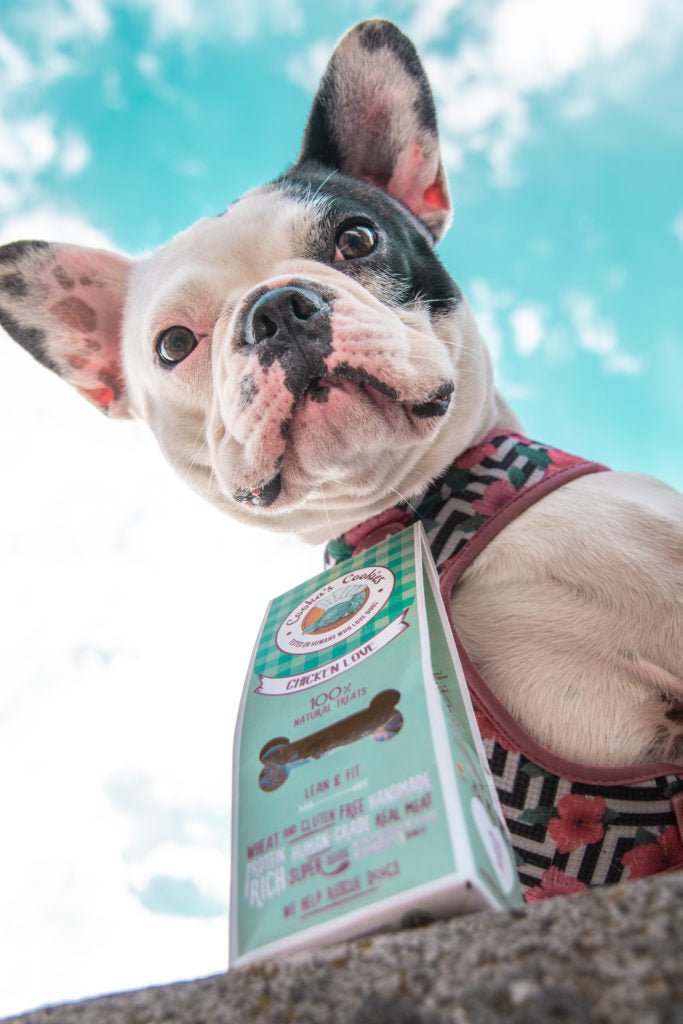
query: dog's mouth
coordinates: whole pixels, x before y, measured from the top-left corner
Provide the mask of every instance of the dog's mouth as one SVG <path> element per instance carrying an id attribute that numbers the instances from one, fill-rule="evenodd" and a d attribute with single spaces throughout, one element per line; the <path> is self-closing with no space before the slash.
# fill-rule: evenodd
<path id="1" fill-rule="evenodd" d="M 279 466 L 275 475 L 268 481 L 251 489 L 239 489 L 234 493 L 234 497 L 237 502 L 244 503 L 251 506 L 263 508 L 271 506 L 275 502 L 279 495 L 282 487 L 282 477 L 281 466 L 282 460 L 279 460 Z"/>
<path id="2" fill-rule="evenodd" d="M 453 381 L 445 381 L 423 402 L 401 402 L 397 391 L 364 370 L 341 363 L 334 368 L 331 376 L 315 379 L 309 385 L 304 397 L 308 397 L 315 401 L 326 401 L 332 388 L 343 388 L 347 381 L 358 387 L 373 404 L 384 399 L 400 404 L 408 414 L 419 418 L 442 417 L 448 410 L 454 389 Z"/>
<path id="3" fill-rule="evenodd" d="M 454 390 L 454 383 L 450 380 L 444 381 L 422 402 L 408 402 L 400 400 L 397 391 L 360 368 L 339 364 L 329 375 L 312 379 L 292 409 L 292 418 L 282 425 L 281 432 L 286 445 L 293 419 L 298 407 L 307 402 L 323 404 L 329 400 L 331 392 L 350 390 L 360 392 L 367 403 L 383 412 L 388 405 L 399 407 L 405 416 L 422 421 L 441 418 L 448 412 Z M 233 495 L 236 501 L 251 507 L 263 509 L 274 505 L 281 493 L 284 453 L 278 458 L 273 476 L 251 487 L 238 488 Z"/>

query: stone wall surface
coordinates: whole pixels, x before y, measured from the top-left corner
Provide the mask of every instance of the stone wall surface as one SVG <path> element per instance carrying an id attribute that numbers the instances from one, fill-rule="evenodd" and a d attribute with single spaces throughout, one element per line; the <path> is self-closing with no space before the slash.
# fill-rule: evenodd
<path id="1" fill-rule="evenodd" d="M 584 895 L 547 900 L 508 913 L 480 913 L 408 931 L 362 939 L 193 982 L 153 988 L 39 1010 L 13 1019 L 14 1024 L 307 1024 L 562 1024 L 683 1024 L 683 870 L 632 883 L 605 888 Z"/>

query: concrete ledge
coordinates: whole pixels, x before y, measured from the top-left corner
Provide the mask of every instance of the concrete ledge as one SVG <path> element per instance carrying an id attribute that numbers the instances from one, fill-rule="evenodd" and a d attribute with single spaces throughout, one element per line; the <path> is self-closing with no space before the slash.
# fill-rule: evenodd
<path id="1" fill-rule="evenodd" d="M 573 1024 L 683 1024 L 683 870 L 654 878 L 562 899 L 556 898 L 505 914 L 480 913 L 414 930 L 355 941 L 202 980 L 149 989 L 36 1011 L 12 1020 L 17 1024 L 232 1024 L 456 1024 L 541 1024 L 563 1022 Z"/>

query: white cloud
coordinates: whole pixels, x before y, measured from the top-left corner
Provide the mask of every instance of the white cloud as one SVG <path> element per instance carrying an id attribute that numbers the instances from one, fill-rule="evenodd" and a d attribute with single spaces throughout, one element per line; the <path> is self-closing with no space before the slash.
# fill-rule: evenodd
<path id="1" fill-rule="evenodd" d="M 184 177 L 195 178 L 200 178 L 206 176 L 207 172 L 206 164 L 200 159 L 192 157 L 188 157 L 178 161 L 175 166 L 178 173 Z"/>
<path id="2" fill-rule="evenodd" d="M 18 175 L 30 175 L 45 168 L 55 156 L 58 149 L 53 119 L 45 115 L 40 115 L 24 119 L 0 121 L 0 171 L 8 172 Z"/>
<path id="3" fill-rule="evenodd" d="M 551 362 L 565 362 L 579 351 L 584 351 L 599 359 L 606 373 L 634 375 L 643 371 L 643 359 L 623 350 L 615 325 L 600 313 L 593 297 L 577 291 L 570 292 L 563 298 L 572 330 L 563 319 L 553 315 L 550 309 L 539 303 L 520 300 L 510 291 L 498 291 L 482 278 L 471 281 L 468 291 L 477 323 L 494 362 L 499 367 L 509 345 L 517 356 L 527 358 L 543 353 Z M 501 385 L 504 391 L 511 394 L 518 385 L 513 381 L 506 381 Z"/>
<path id="4" fill-rule="evenodd" d="M 21 119 L 4 116 L 0 108 L 0 209 L 20 210 L 23 206 L 39 201 L 41 176 L 58 167 L 64 174 L 71 175 L 79 173 L 87 164 L 90 154 L 87 143 L 80 134 L 72 129 L 60 130 L 51 116 L 41 114 Z"/>
<path id="5" fill-rule="evenodd" d="M 61 170 L 68 175 L 79 174 L 87 165 L 90 159 L 90 148 L 81 135 L 69 129 L 65 134 L 61 145 L 58 159 Z"/>
<path id="6" fill-rule="evenodd" d="M 161 66 L 158 56 L 149 52 L 140 53 L 136 61 L 136 66 L 139 72 L 145 77 L 151 79 L 157 78 L 160 74 Z"/>
<path id="7" fill-rule="evenodd" d="M 17 209 L 21 202 L 21 194 L 19 188 L 15 185 L 11 184 L 0 175 L 0 213 L 5 210 Z"/>
<path id="8" fill-rule="evenodd" d="M 4 89 L 11 91 L 28 86 L 32 79 L 32 66 L 26 56 L 4 33 L 0 32 L 0 76 Z"/>
<path id="9" fill-rule="evenodd" d="M 0 777 L 15 781 L 3 789 L 0 961 L 3 965 L 0 1017 L 35 1005 L 207 974 L 226 969 L 227 933 L 225 916 L 179 916 L 147 909 L 156 879 L 189 880 L 201 901 L 226 902 L 228 869 L 226 852 L 230 751 L 237 707 L 253 643 L 268 600 L 321 569 L 321 549 L 236 525 L 197 498 L 166 468 L 152 437 L 141 424 L 109 422 L 4 336 L 0 340 L 0 436 L 6 438 L 0 564 L 2 719 L 0 727 Z M 58 216 L 44 211 L 42 224 L 16 223 L 20 234 L 56 233 Z M 83 224 L 60 224 L 69 240 L 94 241 Z M 114 787 L 121 779 L 144 780 L 137 785 Z"/>
<path id="10" fill-rule="evenodd" d="M 156 34 L 162 38 L 166 38 L 181 33 L 195 34 L 197 26 L 192 24 L 195 14 L 195 0 L 134 0 L 129 5 L 138 7 L 147 11 L 151 16 Z"/>
<path id="11" fill-rule="evenodd" d="M 671 225 L 671 231 L 683 246 L 683 211 L 682 211 L 676 215 Z"/>
<path id="12" fill-rule="evenodd" d="M 103 69 L 102 74 L 102 86 L 105 104 L 111 109 L 118 110 L 125 108 L 127 102 L 124 94 L 121 76 L 117 68 L 113 67 L 108 67 Z"/>
<path id="13" fill-rule="evenodd" d="M 486 281 L 482 279 L 476 279 L 471 282 L 468 292 L 480 332 L 488 348 L 494 363 L 498 363 L 503 351 L 504 335 L 500 320 L 501 313 L 512 304 L 513 296 L 508 292 L 498 292 Z"/>
<path id="14" fill-rule="evenodd" d="M 423 47 L 432 42 L 441 44 L 438 53 L 423 49 L 423 57 L 434 88 L 440 119 L 446 137 L 469 153 L 485 152 L 498 185 L 516 181 L 514 158 L 521 143 L 533 133 L 532 99 L 551 90 L 558 90 L 558 110 L 569 118 L 587 117 L 597 109 L 597 97 L 617 88 L 633 92 L 643 77 L 661 69 L 680 45 L 683 34 L 683 8 L 674 0 L 504 0 L 466 5 L 463 41 L 453 55 L 443 54 L 442 35 L 448 17 L 462 7 L 461 0 L 415 0 L 415 13 L 407 31 L 414 31 Z"/>
<path id="15" fill-rule="evenodd" d="M 291 81 L 300 86 L 308 92 L 312 93 L 316 91 L 321 78 L 333 49 L 334 42 L 319 39 L 309 46 L 307 50 L 289 59 L 286 69 L 287 74 Z"/>
<path id="16" fill-rule="evenodd" d="M 608 372 L 616 374 L 635 375 L 642 373 L 644 364 L 642 359 L 629 353 L 621 351 L 615 351 L 609 354 L 606 363 L 606 368 Z"/>
<path id="17" fill-rule="evenodd" d="M 643 360 L 622 350 L 616 328 L 613 323 L 601 316 L 596 309 L 595 302 L 591 297 L 579 292 L 570 292 L 564 298 L 578 342 L 581 348 L 600 357 L 605 370 L 610 373 L 625 374 L 637 374 L 643 370 Z"/>
<path id="18" fill-rule="evenodd" d="M 105 234 L 90 224 L 79 214 L 66 212 L 45 204 L 26 212 L 17 214 L 0 221 L 0 244 L 20 239 L 42 239 L 90 246 L 96 248 L 115 249 L 116 247 Z"/>
<path id="19" fill-rule="evenodd" d="M 106 0 L 69 0 L 75 23 L 85 28 L 87 32 L 97 37 L 103 37 L 108 34 L 111 27 L 111 20 Z"/>
<path id="20" fill-rule="evenodd" d="M 497 6 L 492 19 L 488 51 L 499 76 L 521 93 L 550 88 L 574 72 L 595 60 L 611 59 L 620 54 L 641 36 L 651 15 L 657 13 L 656 8 L 664 6 L 650 0 L 555 0 L 551 5 L 545 0 L 505 0 Z"/>
<path id="21" fill-rule="evenodd" d="M 606 286 L 612 291 L 619 291 L 623 286 L 627 278 L 627 270 L 622 266 L 613 266 L 607 271 L 606 278 Z"/>
<path id="22" fill-rule="evenodd" d="M 539 306 L 531 305 L 520 305 L 511 313 L 509 318 L 513 333 L 513 346 L 518 354 L 524 356 L 531 355 L 542 343 L 545 333 L 545 325 L 546 311 Z"/>
<path id="23" fill-rule="evenodd" d="M 585 119 L 595 114 L 598 108 L 596 97 L 584 94 L 579 94 L 568 98 L 561 103 L 561 112 L 564 118 L 569 121 L 576 121 Z"/>
<path id="24" fill-rule="evenodd" d="M 251 0 L 247 3 L 231 4 L 228 9 L 222 0 L 117 0 L 119 2 L 146 12 L 150 15 L 154 36 L 162 41 L 172 38 L 191 45 L 199 39 L 221 36 L 229 36 L 244 42 L 255 38 L 266 29 L 285 34 L 299 32 L 303 27 L 303 14 L 299 0 Z"/>
<path id="25" fill-rule="evenodd" d="M 465 0 L 430 0 L 430 2 L 423 2 L 417 3 L 415 11 L 409 22 L 408 31 L 411 38 L 418 46 L 433 40 L 441 38 L 448 27 L 449 22 L 453 14 L 465 5 Z"/>
<path id="26" fill-rule="evenodd" d="M 88 163 L 90 152 L 86 140 L 72 127 L 62 128 L 53 117 L 45 113 L 29 113 L 46 108 L 45 92 L 55 79 L 74 70 L 74 65 L 59 49 L 64 37 L 71 38 L 72 29 L 82 36 L 104 31 L 98 0 L 73 0 L 73 7 L 67 11 L 61 5 L 38 16 L 35 12 L 24 12 L 25 29 L 36 25 L 36 56 L 32 57 L 5 34 L 0 33 L 0 210 L 16 210 L 29 203 L 35 203 L 39 195 L 41 176 L 56 168 L 68 175 L 79 174 Z M 62 22 L 65 17 L 71 27 L 68 32 Z M 17 110 L 28 111 L 20 117 Z"/>

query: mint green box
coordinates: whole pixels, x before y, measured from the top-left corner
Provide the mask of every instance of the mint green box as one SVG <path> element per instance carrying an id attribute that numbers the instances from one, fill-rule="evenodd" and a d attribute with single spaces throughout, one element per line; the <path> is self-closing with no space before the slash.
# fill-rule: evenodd
<path id="1" fill-rule="evenodd" d="M 437 573 L 421 527 L 416 524 L 273 600 L 267 610 L 242 696 L 234 743 L 230 960 L 237 967 L 278 954 L 477 909 L 500 909 L 522 904 L 514 859 L 438 586 Z"/>

